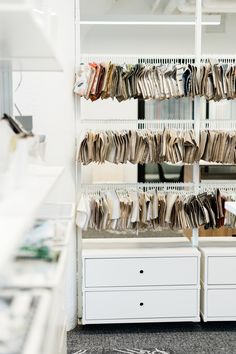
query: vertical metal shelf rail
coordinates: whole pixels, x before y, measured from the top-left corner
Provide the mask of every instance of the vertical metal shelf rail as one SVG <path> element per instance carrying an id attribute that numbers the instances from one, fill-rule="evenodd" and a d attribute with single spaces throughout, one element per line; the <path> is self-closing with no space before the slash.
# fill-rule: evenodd
<path id="1" fill-rule="evenodd" d="M 74 49 L 75 63 L 75 76 L 80 64 L 81 45 L 80 26 L 80 0 L 74 0 L 74 25 L 75 37 L 74 35 L 75 41 Z M 77 289 L 82 289 L 82 231 L 76 227 L 76 238 L 77 268 Z M 75 139 L 75 157 L 76 155 L 79 133 L 80 131 L 81 107 L 81 99 L 78 95 L 74 95 L 74 103 L 75 125 L 75 130 L 76 134 Z M 76 158 L 75 161 L 75 205 L 77 206 L 81 184 L 81 167 L 78 163 Z M 78 319 L 82 318 L 82 291 L 77 290 L 78 306 Z"/>
<path id="2" fill-rule="evenodd" d="M 196 0 L 195 21 L 195 65 L 200 69 L 201 60 L 202 34 L 202 0 Z M 200 124 L 201 116 L 201 100 L 200 96 L 195 96 L 194 101 L 194 128 L 196 135 L 197 139 L 199 139 Z M 195 186 L 196 192 L 199 188 L 200 170 L 199 163 L 194 163 L 193 168 L 193 182 Z M 192 230 L 192 246 L 198 246 L 199 230 L 196 228 Z M 200 70 L 198 70 L 198 74 L 199 72 Z"/>

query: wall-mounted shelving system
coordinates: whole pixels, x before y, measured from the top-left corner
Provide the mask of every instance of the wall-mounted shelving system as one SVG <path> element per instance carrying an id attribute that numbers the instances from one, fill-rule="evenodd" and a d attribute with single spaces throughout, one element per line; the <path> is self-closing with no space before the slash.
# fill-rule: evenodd
<path id="1" fill-rule="evenodd" d="M 90 258 L 95 259 L 95 269 L 100 264 L 108 262 L 107 253 L 109 253 L 110 266 L 115 268 L 117 257 L 124 257 L 125 251 L 125 242 L 113 240 L 112 238 L 106 241 L 107 245 L 103 247 L 104 240 L 97 240 L 92 247 L 87 239 L 82 242 L 82 233 L 78 230 L 78 253 L 79 257 L 78 261 L 79 273 L 79 317 L 83 323 L 135 322 L 142 322 L 142 318 L 139 305 L 137 309 L 132 309 L 133 318 L 127 318 L 128 315 L 123 314 L 124 318 L 119 318 L 123 312 L 122 308 L 126 305 L 126 300 L 130 298 L 131 294 L 124 295 L 125 292 L 122 281 L 119 284 L 119 288 L 114 288 L 112 283 L 115 283 L 114 276 L 109 273 L 109 269 L 104 266 L 104 275 L 99 275 L 98 283 L 93 279 L 90 285 L 89 281 L 92 279 L 86 266 L 90 262 Z M 80 53 L 80 33 L 79 8 L 76 15 L 76 31 L 77 35 L 76 48 L 77 55 L 76 60 L 76 70 L 78 70 L 81 61 L 83 63 L 95 62 L 99 63 L 106 62 L 111 62 L 117 64 L 135 64 L 139 63 L 156 64 L 180 63 L 189 64 L 193 63 L 200 69 L 201 64 L 206 62 L 210 59 L 217 59 L 223 63 L 235 63 L 236 55 L 221 55 L 215 54 L 207 55 L 202 53 L 202 28 L 203 24 L 202 15 L 202 0 L 197 0 L 195 14 L 195 51 L 190 55 L 181 55 L 175 54 L 171 55 L 149 54 L 126 54 Z M 89 117 L 82 117 L 81 112 L 81 98 L 75 97 L 77 134 L 86 129 L 100 129 L 112 126 L 120 129 L 125 126 L 125 129 L 134 127 L 139 129 L 142 125 L 142 121 L 120 120 L 110 116 L 111 121 L 107 121 L 101 117 L 98 110 L 97 120 Z M 200 129 L 225 129 L 226 125 L 230 130 L 235 130 L 235 122 L 231 121 L 223 122 L 215 122 L 202 120 L 202 103 L 206 99 L 196 95 L 194 99 L 194 119 L 189 122 L 180 121 L 181 117 L 176 117 L 176 122 L 172 122 L 166 121 L 167 126 L 169 124 L 183 125 L 190 124 L 198 138 Z M 174 321 L 183 320 L 180 314 L 171 316 L 171 314 L 162 316 L 157 314 L 153 320 L 149 311 L 145 312 L 145 321 Z M 201 186 L 199 178 L 200 172 L 200 164 L 207 165 L 212 163 L 199 162 L 193 164 L 193 176 L 192 181 L 195 194 Z M 192 313 L 192 320 L 198 321 L 200 312 L 199 301 L 200 281 L 199 277 L 195 284 L 196 286 L 196 300 L 194 310 Z M 142 267 L 142 254 L 137 257 L 135 255 L 136 249 L 141 246 L 134 242 L 130 251 L 131 262 L 138 263 L 137 272 L 139 265 Z M 132 288 L 134 300 L 138 303 L 143 294 L 144 288 L 138 288 L 142 282 L 141 278 L 135 283 L 136 289 Z M 77 197 L 83 189 L 81 182 L 81 166 L 76 162 L 77 186 Z M 192 229 L 192 250 L 195 252 L 199 242 L 199 229 Z M 161 252 L 158 243 L 153 248 L 153 252 L 152 257 L 159 261 Z M 104 308 L 109 309 L 101 313 L 96 307 L 96 301 L 100 301 L 100 305 L 104 302 Z M 156 122 L 151 122 L 149 127 L 149 117 L 145 117 L 147 120 L 142 127 L 147 128 L 153 128 Z M 236 212 L 235 206 L 231 203 L 226 203 L 226 209 Z M 117 241 L 121 243 L 124 249 L 116 251 L 116 245 Z M 154 309 L 154 303 L 150 305 L 147 297 L 147 309 L 149 310 L 149 305 Z M 163 309 L 167 309 L 169 305 L 167 300 L 163 305 Z M 120 310 L 119 314 L 111 309 L 117 306 Z M 83 186 L 96 190 L 99 186 Z M 110 188 L 109 185 L 103 184 L 102 189 Z M 214 183 L 215 188 L 220 187 L 221 183 Z M 153 286 L 157 285 L 155 276 L 153 278 Z M 177 292 L 172 294 L 175 301 L 177 296 Z M 162 287 L 156 287 L 157 293 Z M 129 278 L 126 285 L 130 282 L 134 285 Z M 148 294 L 148 286 L 144 289 Z M 94 284 L 96 284 L 96 289 L 92 289 Z M 103 291 L 107 291 L 103 297 L 102 293 Z M 146 304 L 141 301 L 140 306 Z M 130 269 L 126 269 L 125 273 L 130 271 Z M 148 240 L 151 245 L 153 240 Z M 92 25 L 97 26 L 96 21 Z M 178 254 L 178 248 L 176 248 L 176 254 Z M 193 313 L 196 309 L 196 317 Z M 195 256 L 199 257 L 198 251 Z M 128 185 L 124 181 L 124 186 Z M 165 273 L 165 268 L 161 270 Z M 172 265 L 175 270 L 174 262 Z M 82 287 L 83 293 L 80 292 Z M 105 251 L 109 248 L 109 252 Z M 151 257 L 147 262 L 151 261 Z M 151 276 L 148 272 L 147 276 Z M 187 300 L 187 304 L 191 303 Z M 86 248 L 88 245 L 89 251 Z M 94 306 L 91 299 L 93 299 Z"/>

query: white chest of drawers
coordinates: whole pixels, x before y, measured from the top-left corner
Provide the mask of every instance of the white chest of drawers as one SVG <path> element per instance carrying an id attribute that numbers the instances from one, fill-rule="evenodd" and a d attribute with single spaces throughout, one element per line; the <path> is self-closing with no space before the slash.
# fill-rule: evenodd
<path id="1" fill-rule="evenodd" d="M 190 243 L 185 239 L 179 238 L 153 239 L 148 238 L 144 240 L 134 239 L 83 240 L 83 250 L 82 254 L 83 262 L 83 309 L 82 324 L 105 323 L 151 322 L 194 321 L 199 321 L 200 263 L 200 254 L 198 250 L 191 247 Z"/>
<path id="2" fill-rule="evenodd" d="M 236 240 L 228 237 L 226 238 L 206 238 L 205 240 L 201 240 L 199 247 L 201 254 L 201 313 L 204 321 L 236 321 Z"/>

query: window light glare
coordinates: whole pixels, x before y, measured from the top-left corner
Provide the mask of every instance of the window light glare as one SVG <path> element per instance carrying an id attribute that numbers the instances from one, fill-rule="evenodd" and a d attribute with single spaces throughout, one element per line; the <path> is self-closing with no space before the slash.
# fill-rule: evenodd
<path id="1" fill-rule="evenodd" d="M 38 9 L 34 8 L 33 11 L 39 14 L 44 14 L 44 11 L 42 11 Z"/>

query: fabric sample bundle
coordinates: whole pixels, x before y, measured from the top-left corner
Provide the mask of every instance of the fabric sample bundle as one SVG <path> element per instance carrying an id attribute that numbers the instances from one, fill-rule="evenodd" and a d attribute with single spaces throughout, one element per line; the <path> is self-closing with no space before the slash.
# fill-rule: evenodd
<path id="1" fill-rule="evenodd" d="M 156 164 L 165 162 L 174 164 L 179 163 L 192 164 L 201 160 L 208 162 L 236 164 L 236 132 L 219 131 L 211 130 L 204 130 L 200 132 L 198 144 L 194 130 L 183 130 L 181 131 L 168 129 L 162 131 L 142 130 L 123 130 L 115 131 L 111 130 L 97 131 L 88 131 L 82 136 L 77 153 L 77 160 L 85 166 L 92 162 L 105 163 L 106 161 L 117 164 L 123 164 L 128 162 L 135 164 L 155 163 Z"/>
<path id="2" fill-rule="evenodd" d="M 171 98 L 190 97 L 194 98 L 197 95 L 203 96 L 208 100 L 219 101 L 223 99 L 234 99 L 236 95 L 235 65 L 229 64 L 221 64 L 217 62 L 212 62 L 201 66 L 200 70 L 195 66 L 191 64 L 173 64 L 161 65 L 139 64 L 134 65 L 128 64 L 119 65 L 109 62 L 103 63 L 91 63 L 87 64 L 81 63 L 79 70 L 76 76 L 76 81 L 74 87 L 74 92 L 80 96 L 93 101 L 100 99 L 115 98 L 120 102 L 133 98 L 146 100 L 151 99 L 163 100 Z"/>
<path id="3" fill-rule="evenodd" d="M 205 192 L 195 195 L 184 192 L 173 191 L 171 192 L 164 192 L 154 189 L 147 191 L 137 190 L 139 191 L 117 189 L 117 190 L 102 192 L 93 194 L 87 193 L 82 194 L 77 209 L 77 225 L 84 230 L 92 229 L 98 231 L 125 231 L 160 230 L 163 228 L 177 229 L 196 228 L 203 226 L 206 228 L 219 228 L 227 223 L 225 216 L 226 212 L 224 208 L 225 201 L 230 198 L 227 194 L 220 193 L 218 189 L 214 192 L 210 193 Z"/>

